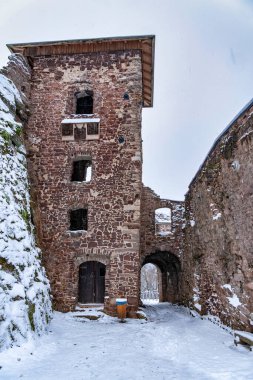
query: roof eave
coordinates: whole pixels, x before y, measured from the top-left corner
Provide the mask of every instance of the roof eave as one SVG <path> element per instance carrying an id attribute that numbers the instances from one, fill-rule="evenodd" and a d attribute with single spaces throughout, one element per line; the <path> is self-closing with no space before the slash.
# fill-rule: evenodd
<path id="1" fill-rule="evenodd" d="M 91 51 L 102 51 L 109 50 L 107 51 L 130 49 L 138 49 L 142 51 L 142 56 L 148 60 L 143 59 L 142 65 L 143 85 L 143 107 L 153 107 L 154 68 L 155 35 L 143 35 L 139 36 L 108 37 L 103 38 L 87 39 L 64 40 L 21 43 L 7 44 L 8 49 L 13 53 L 18 53 L 24 55 L 30 60 L 34 57 L 41 55 L 76 54 Z M 144 65 L 148 66 L 148 73 L 144 73 Z"/>

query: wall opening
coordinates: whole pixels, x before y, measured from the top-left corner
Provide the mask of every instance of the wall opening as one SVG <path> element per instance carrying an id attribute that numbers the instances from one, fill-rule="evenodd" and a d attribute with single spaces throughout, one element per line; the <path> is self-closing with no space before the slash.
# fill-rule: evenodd
<path id="1" fill-rule="evenodd" d="M 93 92 L 87 90 L 87 91 L 80 93 L 79 92 L 76 96 L 76 114 L 93 114 Z"/>
<path id="2" fill-rule="evenodd" d="M 153 264 L 159 269 L 158 273 L 160 273 L 159 288 L 159 302 L 167 302 L 176 303 L 180 301 L 180 285 L 181 265 L 179 259 L 173 254 L 169 252 L 165 251 L 158 251 L 145 257 L 141 267 L 143 267 L 147 264 Z"/>
<path id="3" fill-rule="evenodd" d="M 88 182 L 91 180 L 92 168 L 92 163 L 90 158 L 86 158 L 84 159 L 80 159 L 73 161 L 72 172 L 71 181 L 78 182 Z"/>
<path id="4" fill-rule="evenodd" d="M 105 282 L 106 266 L 100 262 L 92 261 L 88 261 L 83 263 L 79 267 L 79 280 L 78 303 L 104 303 L 105 289 Z"/>
<path id="5" fill-rule="evenodd" d="M 79 209 L 73 210 L 70 211 L 70 231 L 80 231 L 82 230 L 87 231 L 88 227 L 88 210 L 84 208 L 83 209 Z"/>
<path id="6" fill-rule="evenodd" d="M 158 266 L 151 263 L 144 264 L 141 270 L 141 301 L 145 304 L 150 304 L 157 303 L 160 301 L 161 295 L 161 289 L 162 281 L 161 272 Z"/>
<path id="7" fill-rule="evenodd" d="M 61 126 L 62 140 L 65 141 L 69 141 L 73 142 L 74 141 L 97 140 L 99 139 L 100 129 L 99 122 L 97 121 L 93 122 L 91 121 L 96 119 L 88 119 L 84 122 L 77 122 L 77 123 L 74 121 L 78 121 L 78 118 L 73 120 L 69 119 L 63 120 Z M 99 120 L 101 119 L 97 119 L 95 120 Z"/>
<path id="8" fill-rule="evenodd" d="M 158 236 L 166 236 L 170 234 L 171 232 L 172 219 L 171 218 L 171 209 L 169 208 L 159 208 L 155 210 L 155 234 Z"/>
<path id="9" fill-rule="evenodd" d="M 74 131 L 74 129 L 73 124 L 62 124 L 61 129 L 62 127 L 62 137 L 66 139 L 71 139 L 73 135 Z"/>
<path id="10" fill-rule="evenodd" d="M 77 124 L 74 129 L 74 140 L 77 141 L 82 141 L 86 140 L 86 129 L 85 125 L 81 124 Z"/>

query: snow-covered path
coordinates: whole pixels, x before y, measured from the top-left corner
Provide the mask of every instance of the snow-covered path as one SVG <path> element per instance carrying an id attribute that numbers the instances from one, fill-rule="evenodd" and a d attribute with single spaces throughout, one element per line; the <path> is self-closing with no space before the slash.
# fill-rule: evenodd
<path id="1" fill-rule="evenodd" d="M 147 306 L 145 312 L 148 316 L 148 321 L 140 320 L 129 320 L 123 325 L 115 319 L 98 312 L 101 317 L 97 320 L 91 320 L 74 316 L 85 314 L 81 312 L 64 314 L 56 313 L 51 327 L 51 333 L 38 340 L 35 344 L 29 343 L 21 347 L 4 352 L 0 356 L 0 379 L 5 380 L 25 379 L 34 380 L 81 380 L 98 379 L 109 380 L 120 379 L 124 380 L 141 379 L 151 380 L 156 379 L 186 379 L 253 380 L 253 353 L 242 347 L 234 347 L 233 342 L 233 336 L 207 320 L 191 317 L 186 309 L 164 303 L 153 306 Z M 85 312 L 94 315 L 94 310 Z"/>

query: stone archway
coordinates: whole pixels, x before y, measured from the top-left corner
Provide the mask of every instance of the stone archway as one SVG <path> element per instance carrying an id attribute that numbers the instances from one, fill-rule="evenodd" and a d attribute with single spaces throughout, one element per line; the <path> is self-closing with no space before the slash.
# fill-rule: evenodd
<path id="1" fill-rule="evenodd" d="M 160 268 L 156 265 L 152 263 L 146 263 L 144 264 L 143 264 L 141 269 L 140 284 L 140 296 L 141 300 L 144 304 L 147 303 L 152 303 L 161 302 L 162 300 L 162 274 Z"/>
<path id="2" fill-rule="evenodd" d="M 178 258 L 173 254 L 169 252 L 165 251 L 156 251 L 156 252 L 148 255 L 143 259 L 142 266 L 148 263 L 154 264 L 160 269 L 161 273 L 161 280 L 162 284 L 160 284 L 161 291 L 160 296 L 160 302 L 166 302 L 176 303 L 180 301 L 180 282 L 181 268 L 181 264 Z"/>

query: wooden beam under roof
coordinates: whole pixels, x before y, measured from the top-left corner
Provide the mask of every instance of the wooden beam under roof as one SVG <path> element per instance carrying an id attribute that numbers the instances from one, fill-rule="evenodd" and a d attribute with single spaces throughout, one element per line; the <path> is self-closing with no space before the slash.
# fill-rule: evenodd
<path id="1" fill-rule="evenodd" d="M 18 53 L 23 55 L 30 60 L 34 57 L 42 56 L 79 54 L 86 53 L 107 51 L 107 52 L 131 50 L 140 50 L 142 55 L 142 67 L 143 89 L 143 107 L 152 107 L 153 105 L 154 64 L 155 35 L 147 35 L 145 36 L 138 36 L 116 37 L 107 38 L 87 39 L 73 40 L 53 41 L 43 42 L 23 43 L 7 44 L 7 46 L 12 53 Z"/>

